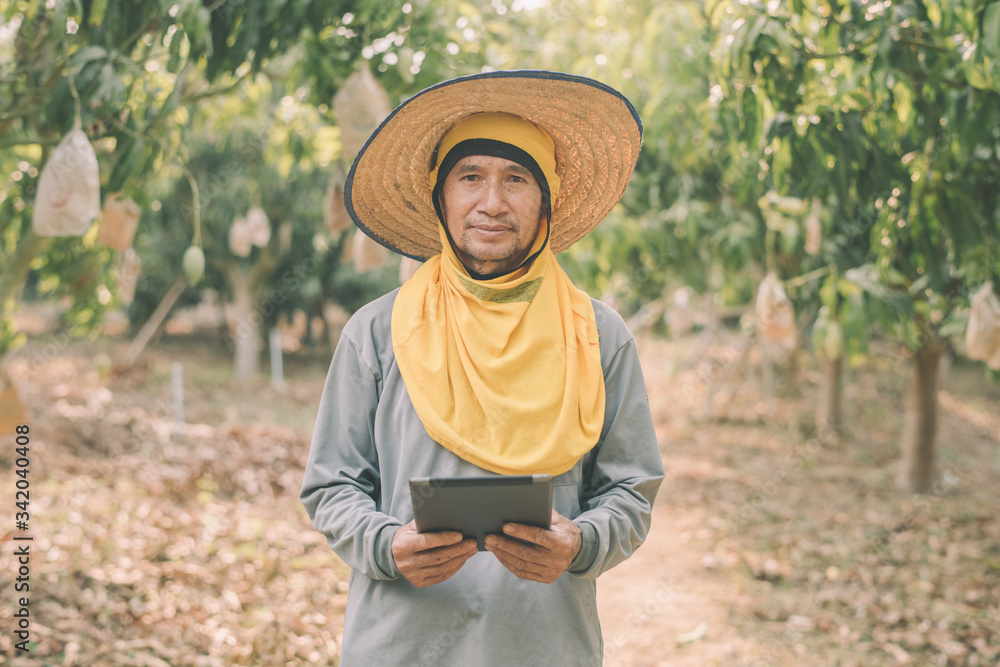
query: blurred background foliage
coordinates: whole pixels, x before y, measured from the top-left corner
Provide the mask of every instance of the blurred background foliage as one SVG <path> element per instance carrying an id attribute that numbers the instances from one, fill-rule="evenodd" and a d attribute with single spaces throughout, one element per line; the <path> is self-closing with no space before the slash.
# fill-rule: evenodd
<path id="1" fill-rule="evenodd" d="M 129 318 L 141 326 L 180 273 L 181 256 L 192 243 L 204 248 L 206 278 L 185 291 L 180 303 L 195 304 L 208 288 L 232 300 L 235 285 L 252 277 L 255 304 L 267 303 L 265 325 L 298 312 L 316 313 L 331 301 L 350 311 L 397 284 L 395 264 L 361 273 L 346 259 L 348 232 L 333 232 L 324 223 L 324 196 L 332 174 L 346 166 L 331 99 L 359 65 L 369 67 L 394 104 L 440 80 L 489 69 L 544 68 L 591 76 L 623 91 L 644 118 L 644 145 L 632 182 L 621 203 L 601 226 L 560 258 L 579 286 L 614 303 L 625 314 L 668 311 L 678 289 L 711 310 L 752 305 L 758 284 L 770 272 L 783 281 L 802 326 L 834 357 L 864 358 L 871 335 L 887 336 L 912 352 L 916 371 L 960 343 L 972 292 L 1000 273 L 1000 3 L 995 0 L 789 0 L 747 1 L 561 0 L 399 1 L 129 0 L 12 0 L 0 4 L 0 278 L 0 354 L 19 343 L 10 321 L 18 300 L 63 299 L 63 325 L 76 335 L 98 331 L 105 311 L 121 306 L 118 284 L 123 258 L 89 232 L 80 238 L 38 238 L 30 230 L 39 173 L 58 141 L 78 119 L 99 156 L 102 196 L 119 193 L 136 201 L 142 213 L 134 248 L 143 266 Z M 229 227 L 253 207 L 262 207 L 274 231 L 267 243 L 237 257 L 227 243 Z"/>

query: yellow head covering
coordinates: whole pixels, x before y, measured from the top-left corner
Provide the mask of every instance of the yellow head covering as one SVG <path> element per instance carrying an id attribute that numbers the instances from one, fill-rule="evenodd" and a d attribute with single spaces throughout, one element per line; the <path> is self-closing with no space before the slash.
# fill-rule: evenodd
<path id="1" fill-rule="evenodd" d="M 563 473 L 598 442 L 603 425 L 605 396 L 598 335 L 593 307 L 588 296 L 574 287 L 546 243 L 548 222 L 541 227 L 531 254 L 535 260 L 507 275 L 485 280 L 473 279 L 455 254 L 441 225 L 442 253 L 431 258 L 400 289 L 392 313 L 392 339 L 396 360 L 414 407 L 431 438 L 468 462 L 501 474 Z M 504 114 L 475 114 L 451 130 L 438 150 L 441 164 L 452 148 L 468 138 L 486 138 L 513 144 L 530 155 L 557 191 L 558 183 L 551 140 L 534 125 Z M 515 129 L 504 134 L 491 130 L 497 126 Z M 432 173 L 432 187 L 438 174 Z"/>
<path id="2" fill-rule="evenodd" d="M 518 116 L 496 112 L 483 112 L 468 116 L 451 128 L 443 137 L 434 155 L 432 169 L 429 175 L 429 184 L 433 190 L 438 180 L 438 171 L 446 157 L 453 148 L 464 141 L 474 139 L 487 139 L 497 141 L 520 148 L 535 160 L 547 182 L 552 203 L 556 201 L 560 185 L 560 179 L 556 171 L 556 163 L 554 143 L 549 135 L 532 123 Z"/>

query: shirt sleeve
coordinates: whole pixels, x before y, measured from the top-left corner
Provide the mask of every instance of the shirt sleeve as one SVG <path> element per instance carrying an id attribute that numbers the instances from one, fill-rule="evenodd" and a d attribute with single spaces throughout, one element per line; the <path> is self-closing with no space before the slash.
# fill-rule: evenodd
<path id="1" fill-rule="evenodd" d="M 374 418 L 379 398 L 380 376 L 377 363 L 367 363 L 357 345 L 343 334 L 335 351 L 321 400 L 300 496 L 314 527 L 325 536 L 333 551 L 354 570 L 373 579 L 397 579 L 400 575 L 391 552 L 391 541 L 401 521 L 379 510 L 380 478 L 378 457 L 374 439 Z"/>
<path id="2" fill-rule="evenodd" d="M 644 381 L 634 341 L 629 333 L 626 341 L 617 349 L 605 370 L 605 387 L 606 397 L 605 422 L 601 438 L 585 465 L 581 493 L 581 514 L 574 519 L 582 531 L 582 543 L 580 551 L 569 569 L 570 573 L 585 578 L 594 578 L 628 558 L 644 541 L 650 528 L 652 505 L 664 476 L 663 463 L 654 429 Z M 627 333 L 623 321 L 619 326 Z"/>

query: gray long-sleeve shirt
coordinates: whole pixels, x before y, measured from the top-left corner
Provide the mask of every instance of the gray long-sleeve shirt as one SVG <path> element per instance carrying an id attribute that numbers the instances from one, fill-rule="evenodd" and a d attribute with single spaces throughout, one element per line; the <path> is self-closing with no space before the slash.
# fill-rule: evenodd
<path id="1" fill-rule="evenodd" d="M 492 474 L 462 459 L 430 439 L 414 409 L 392 353 L 390 322 L 395 291 L 361 308 L 346 325 L 334 355 L 322 398 L 300 497 L 316 529 L 325 534 L 332 549 L 352 568 L 340 664 L 344 667 L 411 665 L 601 665 L 603 648 L 596 604 L 596 577 L 629 557 L 645 538 L 650 525 L 651 506 L 664 474 L 634 340 L 619 316 L 605 304 L 594 300 L 606 392 L 605 420 L 599 443 L 567 472 L 554 478 L 553 508 L 582 529 L 583 545 L 571 568 L 550 585 L 516 578 L 489 552 L 476 553 L 452 579 L 419 590 L 399 574 L 390 549 L 395 530 L 413 518 L 408 481 L 415 476 L 462 476 Z"/>

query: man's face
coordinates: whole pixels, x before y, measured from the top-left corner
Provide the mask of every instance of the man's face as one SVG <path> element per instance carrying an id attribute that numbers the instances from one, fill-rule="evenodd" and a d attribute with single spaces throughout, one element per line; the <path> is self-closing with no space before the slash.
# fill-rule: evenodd
<path id="1" fill-rule="evenodd" d="M 493 274 L 511 272 L 524 260 L 537 236 L 543 215 L 540 186 L 529 170 L 515 162 L 498 157 L 473 155 L 461 158 L 445 179 L 442 189 L 444 219 L 459 256 L 470 269 L 481 274 Z"/>

